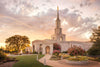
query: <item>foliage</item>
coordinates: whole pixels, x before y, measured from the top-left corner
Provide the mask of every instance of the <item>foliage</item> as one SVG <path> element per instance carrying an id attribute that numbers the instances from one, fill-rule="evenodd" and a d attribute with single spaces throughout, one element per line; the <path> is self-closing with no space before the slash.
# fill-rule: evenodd
<path id="1" fill-rule="evenodd" d="M 15 51 L 17 51 L 19 53 L 22 48 L 22 50 L 26 48 L 24 47 L 27 47 L 30 43 L 29 38 L 26 36 L 15 35 L 13 36 L 12 36 L 6 39 L 5 43 L 7 44 L 6 47 L 6 49 L 10 51 L 10 52 Z"/>
<path id="2" fill-rule="evenodd" d="M 59 44 L 55 43 L 53 45 L 53 54 L 57 56 L 58 56 L 61 50 L 61 48 Z"/>
<path id="3" fill-rule="evenodd" d="M 94 45 L 88 50 L 88 54 L 91 55 L 100 55 L 100 48 L 99 47 L 95 47 L 95 45 Z"/>
<path id="4" fill-rule="evenodd" d="M 74 61 L 87 61 L 88 59 L 88 57 L 86 56 L 76 56 L 78 57 L 74 56 L 70 56 L 72 57 L 67 58 L 67 60 Z"/>
<path id="5" fill-rule="evenodd" d="M 4 51 L 3 47 L 0 47 L 0 51 Z"/>
<path id="6" fill-rule="evenodd" d="M 98 57 L 93 60 L 96 61 L 100 62 L 100 57 Z"/>
<path id="7" fill-rule="evenodd" d="M 100 55 L 100 25 L 97 29 L 93 29 L 93 31 L 92 35 L 90 39 L 91 39 L 91 42 L 93 42 L 93 46 L 88 50 L 88 54 L 91 55 Z"/>
<path id="8" fill-rule="evenodd" d="M 37 56 L 38 55 L 27 55 L 25 56 L 16 56 L 15 58 L 20 61 L 18 61 L 18 62 L 13 65 L 13 67 L 51 67 L 46 65 L 44 66 L 43 64 L 36 60 Z M 39 59 L 43 57 L 45 55 L 39 55 Z"/>
<path id="9" fill-rule="evenodd" d="M 59 46 L 57 43 L 54 43 L 53 45 L 53 49 L 56 50 L 61 50 L 60 44 Z"/>
<path id="10" fill-rule="evenodd" d="M 1 61 L 7 58 L 5 53 L 1 51 L 0 52 L 0 61 Z"/>
<path id="11" fill-rule="evenodd" d="M 38 52 L 34 51 L 33 50 L 33 54 L 38 54 Z"/>
<path id="12" fill-rule="evenodd" d="M 93 61 L 97 58 L 89 57 L 88 57 L 88 60 L 91 60 Z"/>
<path id="13" fill-rule="evenodd" d="M 59 53 L 59 57 L 63 56 L 61 57 L 64 59 L 70 57 L 70 55 L 63 53 Z"/>
<path id="14" fill-rule="evenodd" d="M 86 53 L 85 50 L 84 50 L 80 47 L 73 45 L 75 46 L 70 47 L 68 50 L 68 54 L 72 56 L 83 55 L 87 54 Z"/>
<path id="15" fill-rule="evenodd" d="M 53 53 L 54 55 L 58 56 L 60 52 L 59 50 L 54 50 Z"/>
<path id="16" fill-rule="evenodd" d="M 63 51 L 62 53 L 69 53 L 67 51 Z"/>
<path id="17" fill-rule="evenodd" d="M 53 55 L 52 56 L 50 59 L 51 60 L 60 60 L 61 58 L 59 56 Z"/>

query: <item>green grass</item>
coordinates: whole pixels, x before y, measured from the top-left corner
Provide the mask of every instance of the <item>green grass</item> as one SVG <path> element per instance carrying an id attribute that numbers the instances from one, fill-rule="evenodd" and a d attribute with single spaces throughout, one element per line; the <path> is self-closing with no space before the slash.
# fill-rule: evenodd
<path id="1" fill-rule="evenodd" d="M 47 66 L 46 64 L 46 66 L 41 63 L 35 59 L 38 57 L 35 55 L 28 55 L 24 56 L 20 56 L 14 57 L 18 60 L 20 60 L 14 64 L 13 67 L 49 67 L 51 66 Z M 39 58 L 43 57 L 43 55 L 39 55 Z"/>

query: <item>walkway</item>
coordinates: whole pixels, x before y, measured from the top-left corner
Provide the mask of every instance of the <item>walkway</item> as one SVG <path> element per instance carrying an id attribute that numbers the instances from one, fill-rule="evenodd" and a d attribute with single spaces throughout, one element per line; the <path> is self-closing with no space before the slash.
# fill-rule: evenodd
<path id="1" fill-rule="evenodd" d="M 91 60 L 89 64 L 83 65 L 71 65 L 66 63 L 66 60 L 58 60 L 60 61 L 49 60 L 51 56 L 52 55 L 46 55 L 38 61 L 42 62 L 40 63 L 44 63 L 44 59 L 46 59 L 46 64 L 54 67 L 100 67 L 100 63 L 98 62 L 92 61 Z"/>
<path id="2" fill-rule="evenodd" d="M 16 62 L 14 61 L 10 62 L 7 62 L 0 65 L 0 67 L 13 67 L 13 64 Z"/>

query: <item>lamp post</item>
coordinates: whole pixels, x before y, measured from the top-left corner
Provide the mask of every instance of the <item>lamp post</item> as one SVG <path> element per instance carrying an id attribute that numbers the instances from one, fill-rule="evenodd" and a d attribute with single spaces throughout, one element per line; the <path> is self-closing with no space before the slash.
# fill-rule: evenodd
<path id="1" fill-rule="evenodd" d="M 37 55 L 37 62 L 38 60 L 38 53 Z"/>
<path id="2" fill-rule="evenodd" d="M 39 48 L 38 50 L 37 57 L 37 62 L 38 60 Z"/>
<path id="3" fill-rule="evenodd" d="M 44 65 L 46 65 L 46 58 L 44 58 Z"/>
<path id="4" fill-rule="evenodd" d="M 63 58 L 63 56 L 61 56 L 61 61 Z"/>

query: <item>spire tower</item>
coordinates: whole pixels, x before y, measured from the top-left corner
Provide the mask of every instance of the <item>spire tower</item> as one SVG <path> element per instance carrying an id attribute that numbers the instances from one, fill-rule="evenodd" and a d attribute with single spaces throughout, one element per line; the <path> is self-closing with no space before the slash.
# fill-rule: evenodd
<path id="1" fill-rule="evenodd" d="M 59 7 L 57 5 L 57 13 L 56 24 L 55 33 L 52 37 L 53 40 L 60 41 L 65 41 L 65 34 L 62 34 L 61 22 L 59 18 Z"/>
<path id="2" fill-rule="evenodd" d="M 56 28 L 60 28 L 61 26 L 59 16 L 59 7 L 57 5 L 57 13 L 56 24 Z"/>

